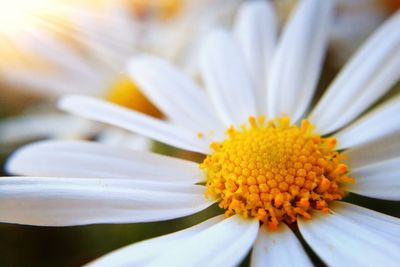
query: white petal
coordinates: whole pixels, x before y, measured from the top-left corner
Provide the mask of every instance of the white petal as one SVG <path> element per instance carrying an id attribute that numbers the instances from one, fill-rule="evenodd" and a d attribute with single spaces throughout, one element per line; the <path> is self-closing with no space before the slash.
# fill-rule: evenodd
<path id="1" fill-rule="evenodd" d="M 348 219 L 353 220 L 356 224 L 364 225 L 375 231 L 379 234 L 389 239 L 398 244 L 399 244 L 400 240 L 400 219 L 381 213 L 365 208 L 352 204 L 340 201 L 341 202 L 335 202 L 332 208 L 336 214 L 346 217 Z"/>
<path id="2" fill-rule="evenodd" d="M 47 226 L 65 226 L 101 223 L 132 223 L 165 220 L 184 216 L 198 212 L 209 206 L 213 203 L 205 200 L 204 193 L 204 187 L 192 185 L 173 184 L 169 183 L 110 179 L 82 179 L 60 178 L 18 177 L 2 177 L 0 181 L 0 222 Z"/>
<path id="3" fill-rule="evenodd" d="M 217 117 L 212 105 L 206 94 L 191 80 L 172 65 L 162 60 L 155 57 L 147 56 L 146 55 L 135 57 L 128 63 L 128 72 L 138 84 L 145 95 L 163 111 L 171 120 L 179 125 L 185 126 L 194 131 L 212 131 L 219 130 L 223 132 L 222 124 Z"/>
<path id="4" fill-rule="evenodd" d="M 317 126 L 317 130 L 323 134 L 329 133 L 342 127 L 354 119 L 369 107 L 373 103 L 382 96 L 398 81 L 400 74 L 400 11 L 386 22 L 364 45 L 355 55 L 339 74 L 320 101 L 310 116 L 313 123 Z"/>
<path id="5" fill-rule="evenodd" d="M 265 100 L 266 98 L 266 88 L 267 72 L 269 64 L 272 58 L 275 46 L 276 40 L 277 23 L 273 5 L 269 2 L 265 1 L 249 1 L 243 3 L 236 18 L 235 27 L 235 35 L 239 42 L 240 47 L 243 52 L 245 62 L 255 89 L 255 96 L 257 107 L 257 111 L 261 114 L 265 114 L 266 110 Z"/>
<path id="6" fill-rule="evenodd" d="M 327 34 L 329 29 L 333 7 L 332 1 L 307 0 L 299 1 L 299 5 L 285 29 L 278 45 L 277 50 L 272 63 L 268 79 L 268 84 L 267 105 L 268 115 L 274 117 L 284 115 L 289 115 L 293 121 L 297 121 L 304 114 L 310 103 L 316 87 L 321 69 L 322 62 L 326 47 L 327 39 Z"/>
<path id="7" fill-rule="evenodd" d="M 108 7 L 108 10 L 99 16 L 98 12 L 94 12 L 90 10 L 79 9 L 71 10 L 72 11 L 70 15 L 73 25 L 77 31 L 74 37 L 75 37 L 87 47 L 89 48 L 89 52 L 94 56 L 97 57 L 105 63 L 114 67 L 122 67 L 118 64 L 123 64 L 127 56 L 131 56 L 134 49 L 137 44 L 135 43 L 138 39 L 138 34 L 141 28 L 132 21 L 132 17 L 126 7 L 121 6 L 121 4 L 114 1 L 111 3 L 114 7 Z"/>
<path id="8" fill-rule="evenodd" d="M 106 123 L 134 132 L 165 143 L 174 146 L 196 152 L 205 153 L 209 151 L 208 144 L 205 139 L 198 138 L 196 133 L 177 126 L 174 126 L 170 124 L 140 113 L 135 111 L 131 110 L 93 98 L 81 96 L 68 96 L 62 98 L 59 104 L 60 108 L 66 111 L 91 119 Z"/>
<path id="9" fill-rule="evenodd" d="M 310 246 L 322 259 L 328 266 L 397 266 L 400 259 L 400 246 L 380 233 L 363 221 L 356 221 L 351 217 L 343 216 L 334 212 L 331 214 L 326 214 L 315 212 L 311 220 L 299 219 L 298 223 L 301 234 Z"/>
<path id="10" fill-rule="evenodd" d="M 123 147 L 131 149 L 138 151 L 151 151 L 152 147 L 152 141 L 149 139 L 140 135 L 130 133 L 130 132 L 112 127 L 112 128 L 103 129 L 96 137 L 96 141 L 100 143 L 115 147 Z"/>
<path id="11" fill-rule="evenodd" d="M 395 134 L 381 138 L 377 139 L 372 142 L 368 142 L 345 151 L 343 154 L 347 157 L 346 162 L 351 169 L 354 169 L 365 166 L 391 159 L 396 158 L 400 158 L 400 133 L 395 133 Z"/>
<path id="12" fill-rule="evenodd" d="M 184 240 L 189 239 L 223 220 L 223 216 L 221 215 L 194 226 L 175 233 L 144 241 L 134 244 L 128 246 L 115 251 L 87 265 L 93 267 L 103 267 L 116 266 L 121 267 L 125 266 L 127 267 L 144 266 L 155 257 L 172 246 L 178 244 Z"/>
<path id="13" fill-rule="evenodd" d="M 232 125 L 240 125 L 246 122 L 249 116 L 253 116 L 257 115 L 256 110 L 254 94 L 249 75 L 246 71 L 244 60 L 238 45 L 236 41 L 231 34 L 222 30 L 215 30 L 207 36 L 201 50 L 201 56 L 200 60 L 202 75 L 211 98 L 224 123 L 228 126 Z"/>
<path id="14" fill-rule="evenodd" d="M 48 74 L 30 69 L 16 68 L 9 67 L 11 68 L 1 70 L 2 78 L 3 79 L 11 84 L 19 86 L 25 90 L 38 94 L 50 99 L 66 94 L 77 93 L 84 94 L 97 95 L 100 87 L 97 86 L 93 87 L 93 80 L 87 80 L 83 78 L 75 81 L 76 75 L 69 76 L 65 73 L 61 74 Z"/>
<path id="15" fill-rule="evenodd" d="M 400 129 L 400 112 L 400 96 L 380 106 L 367 114 L 349 126 L 334 135 L 338 141 L 338 149 L 342 149 L 363 144 L 380 139 L 393 134 L 399 133 Z"/>
<path id="16" fill-rule="evenodd" d="M 68 46 L 65 42 L 59 41 L 51 36 L 51 35 L 41 30 L 32 30 L 24 36 L 24 39 L 21 39 L 19 44 L 30 53 L 34 54 L 54 64 L 59 68 L 62 67 L 65 72 L 71 72 L 80 75 L 81 78 L 90 79 L 96 79 L 96 72 L 94 72 L 92 67 L 88 63 L 86 58 L 78 53 L 78 50 L 74 50 L 73 46 Z"/>
<path id="17" fill-rule="evenodd" d="M 48 113 L 44 114 L 25 115 L 3 120 L 0 120 L 0 143 L 7 143 L 22 142 L 41 138 L 64 137 L 84 136 L 93 134 L 97 131 L 97 127 L 92 122 L 64 114 L 55 114 Z"/>
<path id="18" fill-rule="evenodd" d="M 11 173 L 21 175 L 54 177 L 97 178 L 122 179 L 153 181 L 191 183 L 193 184 L 204 180 L 204 174 L 196 163 L 143 151 L 135 151 L 120 147 L 112 147 L 92 142 L 76 141 L 46 141 L 26 146 L 16 152 L 9 160 L 6 169 Z"/>
<path id="19" fill-rule="evenodd" d="M 251 267 L 272 266 L 288 267 L 295 266 L 314 266 L 311 262 L 297 238 L 287 225 L 281 224 L 278 230 L 274 231 L 269 230 L 266 226 L 261 227 L 251 255 Z"/>
<path id="20" fill-rule="evenodd" d="M 366 166 L 354 169 L 353 169 L 349 175 L 356 178 L 356 183 L 350 187 L 349 186 L 349 191 L 357 193 L 363 195 L 375 198 L 390 200 L 400 200 L 400 158 L 395 158 Z"/>
<path id="21" fill-rule="evenodd" d="M 258 220 L 243 219 L 237 215 L 235 215 L 203 231 L 199 234 L 191 238 L 173 246 L 166 250 L 152 262 L 147 266 L 184 266 L 188 267 L 193 266 L 208 266 L 212 267 L 225 266 L 236 266 L 246 255 L 251 248 L 256 238 L 259 226 Z"/>

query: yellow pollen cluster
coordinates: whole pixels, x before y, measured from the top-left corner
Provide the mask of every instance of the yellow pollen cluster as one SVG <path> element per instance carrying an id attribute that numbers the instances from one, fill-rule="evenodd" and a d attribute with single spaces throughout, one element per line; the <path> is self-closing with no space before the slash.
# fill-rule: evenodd
<path id="1" fill-rule="evenodd" d="M 328 205 L 330 201 L 342 199 L 345 195 L 343 183 L 352 182 L 352 178 L 346 176 L 347 166 L 341 162 L 344 157 L 334 150 L 336 142 L 335 138 L 325 138 L 313 133 L 313 127 L 307 120 L 303 120 L 300 126 L 290 124 L 290 120 L 286 117 L 266 122 L 262 116 L 257 120 L 253 117 L 249 117 L 250 126 L 242 125 L 239 130 L 232 127 L 227 130 L 228 138 L 220 143 L 212 143 L 211 147 L 215 152 L 207 157 L 200 166 L 206 173 L 207 197 L 213 197 L 220 200 L 219 206 L 226 210 L 226 215 L 239 214 L 245 217 L 256 217 L 272 229 L 276 229 L 280 222 L 294 223 L 298 216 L 310 218 L 312 209 L 328 212 Z"/>

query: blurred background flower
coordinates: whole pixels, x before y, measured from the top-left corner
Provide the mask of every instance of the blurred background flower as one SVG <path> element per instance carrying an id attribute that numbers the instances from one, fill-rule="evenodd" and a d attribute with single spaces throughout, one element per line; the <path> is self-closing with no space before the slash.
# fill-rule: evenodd
<path id="1" fill-rule="evenodd" d="M 107 99 L 131 109 L 139 110 L 158 117 L 163 116 L 137 89 L 137 85 L 127 79 L 124 70 L 126 59 L 140 52 L 150 52 L 174 62 L 194 78 L 198 78 L 197 54 L 199 41 L 211 28 L 232 24 L 235 11 L 242 0 L 36 0 L 0 0 L 0 156 L 1 164 L 7 155 L 18 145 L 32 140 L 53 137 L 95 139 L 114 145 L 122 145 L 145 149 L 151 148 L 158 152 L 189 157 L 185 153 L 158 144 L 152 145 L 145 140 L 136 138 L 131 135 L 61 113 L 54 106 L 59 95 L 74 93 L 85 94 Z M 200 220 L 203 214 L 192 217 L 147 225 L 104 225 L 67 228 L 40 228 L 10 225 L 0 225 L 0 266 L 78 266 L 114 249 L 136 241 L 184 228 Z M 321 84 L 327 84 L 336 73 L 338 69 L 381 22 L 400 7 L 400 0 L 338 0 L 337 10 L 331 34 L 330 52 L 326 61 Z M 400 217 L 398 204 L 382 201 L 371 202 L 366 198 L 355 198 L 352 202 L 388 213 Z M 299 0 L 276 0 L 280 26 L 284 24 L 293 7 Z"/>
<path id="2" fill-rule="evenodd" d="M 98 133 L 100 127 L 59 113 L 53 109 L 54 99 L 61 95 L 79 93 L 108 99 L 115 103 L 158 117 L 163 116 L 137 89 L 136 85 L 126 78 L 124 71 L 125 59 L 143 51 L 152 52 L 186 66 L 190 65 L 189 60 L 192 56 L 187 55 L 192 49 L 198 37 L 209 28 L 224 22 L 240 1 L 189 1 L 185 2 L 177 1 L 106 1 L 100 6 L 66 5 L 60 2 L 57 7 L 60 12 L 57 17 L 53 12 L 49 17 L 34 16 L 34 23 L 14 34 L 9 33 L 5 36 L 17 55 L 5 62 L 0 70 L 3 82 L 14 86 L 13 91 L 33 95 L 42 100 L 48 100 L 32 107 L 26 111 L 23 117 L 3 121 L 3 129 L 0 133 L 0 141 L 7 143 L 43 137 L 90 137 Z M 122 140 L 107 132 L 101 136 L 101 140 L 109 141 Z M 31 131 L 22 131 L 28 123 Z M 123 137 L 120 131 L 117 136 Z"/>

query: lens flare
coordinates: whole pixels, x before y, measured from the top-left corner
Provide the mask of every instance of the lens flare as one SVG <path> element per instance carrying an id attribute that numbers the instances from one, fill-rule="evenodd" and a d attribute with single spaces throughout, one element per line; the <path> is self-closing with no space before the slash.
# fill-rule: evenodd
<path id="1" fill-rule="evenodd" d="M 41 0 L 16 0 L 10 1 L 4 0 L 0 0 L 0 33 L 13 34 L 24 30 L 28 27 L 34 26 L 37 22 L 40 17 L 55 10 L 59 7 L 60 1 Z"/>

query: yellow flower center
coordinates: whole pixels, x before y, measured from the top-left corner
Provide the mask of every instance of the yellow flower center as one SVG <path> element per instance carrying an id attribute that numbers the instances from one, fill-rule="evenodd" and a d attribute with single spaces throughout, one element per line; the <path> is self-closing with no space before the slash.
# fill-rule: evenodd
<path id="1" fill-rule="evenodd" d="M 257 120 L 253 117 L 249 117 L 250 126 L 244 125 L 237 129 L 230 127 L 227 132 L 228 138 L 220 143 L 211 143 L 214 153 L 206 158 L 200 166 L 206 173 L 207 178 L 206 183 L 207 189 L 206 196 L 219 199 L 219 206 L 226 210 L 226 215 L 239 214 L 245 217 L 256 217 L 272 229 L 276 228 L 280 222 L 294 223 L 298 216 L 310 218 L 312 209 L 328 212 L 328 205 L 330 201 L 342 199 L 345 195 L 343 184 L 353 181 L 347 175 L 347 166 L 341 162 L 344 157 L 338 152 L 334 150 L 336 142 L 335 138 L 324 138 L 313 132 L 313 127 L 307 120 L 303 120 L 300 126 L 290 124 L 290 120 L 286 117 L 266 122 L 262 116 Z"/>
<path id="2" fill-rule="evenodd" d="M 154 14 L 161 19 L 167 20 L 173 18 L 178 15 L 184 5 L 183 0 L 155 0 L 151 1 L 147 0 L 131 0 L 134 12 L 139 16 L 144 17 L 150 14 Z"/>
<path id="3" fill-rule="evenodd" d="M 122 106 L 156 117 L 161 117 L 161 113 L 140 91 L 137 85 L 131 80 L 125 76 L 121 76 L 118 80 L 114 82 L 110 88 L 108 89 L 105 97 L 109 101 Z"/>

